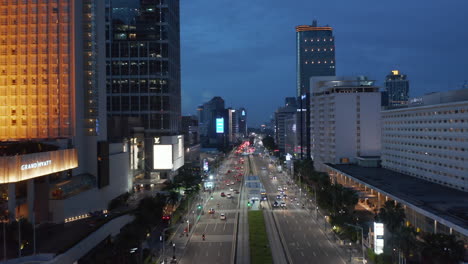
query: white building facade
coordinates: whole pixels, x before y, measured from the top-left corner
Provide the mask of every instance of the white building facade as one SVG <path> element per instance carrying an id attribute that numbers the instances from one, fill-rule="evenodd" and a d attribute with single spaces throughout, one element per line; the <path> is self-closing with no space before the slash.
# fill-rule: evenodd
<path id="1" fill-rule="evenodd" d="M 317 170 L 325 171 L 324 163 L 340 164 L 356 162 L 356 158 L 360 156 L 379 156 L 381 145 L 380 119 L 381 97 L 378 87 L 374 86 L 372 81 L 357 77 L 332 77 L 315 77 L 311 78 L 311 153 L 311 157 Z"/>
<path id="2" fill-rule="evenodd" d="M 382 166 L 386 168 L 459 190 L 468 191 L 468 89 L 427 95 L 422 98 L 422 105 L 413 107 L 382 111 Z"/>

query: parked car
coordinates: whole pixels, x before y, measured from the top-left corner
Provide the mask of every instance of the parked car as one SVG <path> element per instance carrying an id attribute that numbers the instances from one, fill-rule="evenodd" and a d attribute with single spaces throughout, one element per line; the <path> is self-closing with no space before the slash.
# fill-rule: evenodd
<path id="1" fill-rule="evenodd" d="M 226 220 L 226 217 L 224 213 L 221 213 L 220 216 L 221 221 L 222 220 Z"/>

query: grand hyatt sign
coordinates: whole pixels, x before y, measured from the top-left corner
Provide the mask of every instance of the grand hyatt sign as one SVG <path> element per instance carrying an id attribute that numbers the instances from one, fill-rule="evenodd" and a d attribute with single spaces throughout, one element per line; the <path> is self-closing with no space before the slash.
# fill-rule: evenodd
<path id="1" fill-rule="evenodd" d="M 76 168 L 78 165 L 77 153 L 76 149 L 65 149 L 54 151 L 44 152 L 22 155 L 0 157 L 0 184 L 18 182 L 54 173 Z"/>
<path id="2" fill-rule="evenodd" d="M 39 161 L 32 163 L 28 164 L 24 164 L 20 166 L 21 170 L 25 170 L 38 168 L 41 167 L 48 166 L 52 164 L 52 160 L 47 160 L 45 161 Z"/>

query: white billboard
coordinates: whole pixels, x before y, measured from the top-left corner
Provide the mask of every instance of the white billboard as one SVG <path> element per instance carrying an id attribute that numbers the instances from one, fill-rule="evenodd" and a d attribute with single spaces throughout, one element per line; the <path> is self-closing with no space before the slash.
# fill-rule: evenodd
<path id="1" fill-rule="evenodd" d="M 374 251 L 376 254 L 380 254 L 383 253 L 384 243 L 384 224 L 382 223 L 378 223 L 374 222 Z"/>
<path id="2" fill-rule="evenodd" d="M 173 146 L 171 145 L 153 145 L 153 165 L 154 169 L 159 170 L 171 170 L 173 167 Z"/>
<path id="3" fill-rule="evenodd" d="M 216 118 L 216 133 L 224 133 L 224 118 Z"/>

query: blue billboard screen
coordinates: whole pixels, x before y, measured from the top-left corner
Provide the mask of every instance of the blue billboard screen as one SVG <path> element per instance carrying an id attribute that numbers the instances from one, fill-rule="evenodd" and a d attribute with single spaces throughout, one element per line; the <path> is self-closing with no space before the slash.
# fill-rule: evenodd
<path id="1" fill-rule="evenodd" d="M 224 133 L 224 118 L 216 118 L 216 133 Z"/>

